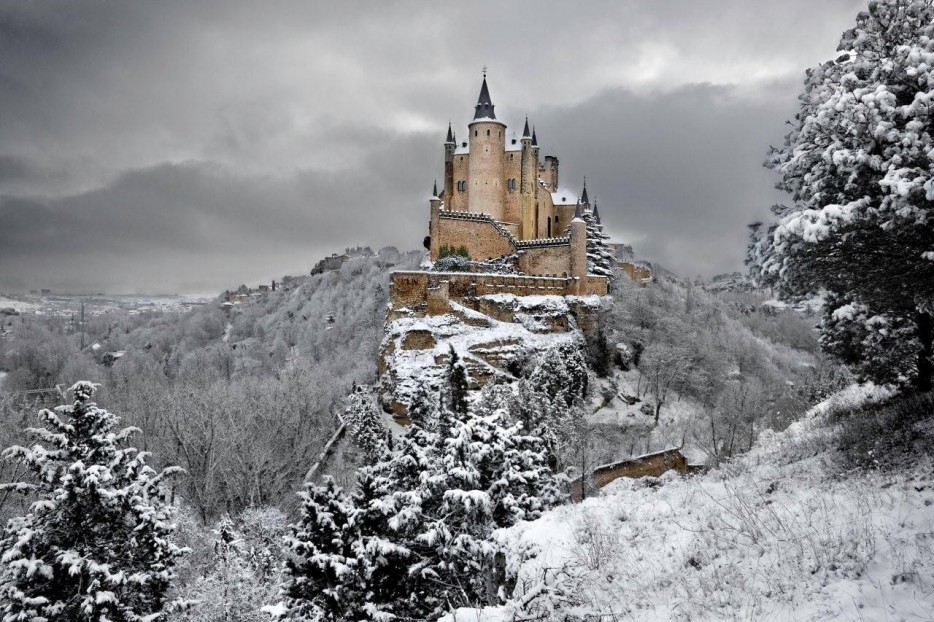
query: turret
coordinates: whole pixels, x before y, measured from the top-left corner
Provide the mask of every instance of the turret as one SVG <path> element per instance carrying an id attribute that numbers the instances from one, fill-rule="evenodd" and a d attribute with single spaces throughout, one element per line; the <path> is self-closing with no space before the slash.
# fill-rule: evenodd
<path id="1" fill-rule="evenodd" d="M 470 158 L 469 175 L 468 211 L 488 214 L 498 220 L 503 220 L 506 188 L 504 170 L 505 144 L 505 124 L 495 119 L 494 105 L 491 100 L 485 74 L 475 110 L 474 120 L 468 125 Z"/>
<path id="2" fill-rule="evenodd" d="M 429 200 L 430 206 L 429 241 L 429 250 L 432 261 L 438 258 L 440 246 L 440 240 L 439 227 L 440 217 L 441 199 L 438 195 L 436 179 L 433 186 L 432 195 Z"/>
<path id="3" fill-rule="evenodd" d="M 570 276 L 576 280 L 572 288 L 573 292 L 578 295 L 586 291 L 587 271 L 587 226 L 582 217 L 582 206 L 578 200 L 575 210 L 575 214 L 569 228 L 570 244 Z"/>
<path id="4" fill-rule="evenodd" d="M 456 147 L 456 141 L 450 121 L 444 148 L 445 157 L 444 162 L 444 172 L 443 201 L 446 209 L 451 211 L 453 203 L 454 181 L 454 154 Z"/>
<path id="5" fill-rule="evenodd" d="M 586 182 L 586 175 L 583 179 L 583 189 L 582 194 L 580 198 L 580 203 L 582 204 L 584 211 L 589 210 L 590 204 L 587 191 Z"/>
<path id="6" fill-rule="evenodd" d="M 559 161 L 557 157 L 549 155 L 544 157 L 544 164 L 541 170 L 541 176 L 551 192 L 555 192 L 559 186 L 559 176 L 558 172 L 559 166 Z"/>
<path id="7" fill-rule="evenodd" d="M 534 144 L 529 129 L 528 118 L 526 117 L 522 140 L 520 190 L 520 208 L 521 222 L 520 237 L 525 240 L 537 238 L 534 204 L 538 185 L 538 148 Z"/>

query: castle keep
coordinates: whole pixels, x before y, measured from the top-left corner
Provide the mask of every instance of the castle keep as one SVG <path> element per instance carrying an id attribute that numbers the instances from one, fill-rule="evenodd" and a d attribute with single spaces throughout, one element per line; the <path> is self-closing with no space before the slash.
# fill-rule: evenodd
<path id="1" fill-rule="evenodd" d="M 487 82 L 484 76 L 473 120 L 468 124 L 467 140 L 458 142 L 450 124 L 444 146 L 444 187 L 440 193 L 435 188 L 431 201 L 428 245 L 432 261 L 439 259 L 443 248 L 465 249 L 473 261 L 513 257 L 519 274 L 513 288 L 523 280 L 521 276 L 554 278 L 562 281 L 559 291 L 547 292 L 568 295 L 607 294 L 606 277 L 587 274 L 587 228 L 582 216 L 587 212 L 599 221 L 596 205 L 591 206 L 585 186 L 581 197 L 559 186 L 559 160 L 548 154 L 542 162 L 535 130 L 530 131 L 527 118 L 521 137 L 508 134 L 506 125 L 496 117 Z"/>

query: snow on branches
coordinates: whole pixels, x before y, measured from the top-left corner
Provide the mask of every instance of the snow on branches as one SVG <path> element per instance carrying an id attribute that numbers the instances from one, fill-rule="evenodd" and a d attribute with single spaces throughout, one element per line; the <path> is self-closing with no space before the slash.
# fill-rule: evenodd
<path id="1" fill-rule="evenodd" d="M 775 287 L 784 298 L 794 299 L 827 292 L 832 303 L 826 306 L 821 329 L 824 348 L 845 358 L 861 360 L 859 370 L 865 378 L 889 382 L 893 376 L 927 390 L 932 384 L 932 313 L 934 302 L 934 222 L 934 133 L 930 108 L 934 102 L 934 5 L 921 0 L 872 0 L 867 11 L 858 14 L 856 27 L 844 33 L 835 59 L 808 70 L 799 110 L 783 147 L 772 150 L 766 164 L 780 174 L 778 188 L 789 192 L 795 204 L 772 208 L 778 221 L 765 228 L 755 227 L 748 260 L 761 283 Z M 869 359 L 877 351 L 876 344 L 894 340 L 899 346 L 873 364 Z M 861 312 L 849 314 L 850 304 Z"/>
<path id="2" fill-rule="evenodd" d="M 4 488 L 32 493 L 36 498 L 26 515 L 11 519 L 3 532 L 0 590 L 4 620 L 101 620 L 151 622 L 164 618 L 165 595 L 173 579 L 175 562 L 183 552 L 170 541 L 175 527 L 169 523 L 170 509 L 160 500 L 160 482 L 178 468 L 165 469 L 159 474 L 146 464 L 146 453 L 121 446 L 137 429 L 116 430 L 119 418 L 92 403 L 95 385 L 82 381 L 71 387 L 74 403 L 38 413 L 44 427 L 27 430 L 38 441 L 30 448 L 15 446 L 4 451 L 3 458 L 19 461 L 31 475 L 29 483 L 8 483 Z"/>

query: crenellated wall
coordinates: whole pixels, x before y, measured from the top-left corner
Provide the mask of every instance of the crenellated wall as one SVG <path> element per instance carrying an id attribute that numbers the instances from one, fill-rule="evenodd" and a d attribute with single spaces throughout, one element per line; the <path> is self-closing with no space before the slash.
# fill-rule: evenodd
<path id="1" fill-rule="evenodd" d="M 429 304 L 430 293 L 432 307 L 439 309 L 442 303 L 438 299 L 438 292 L 443 291 L 442 283 L 446 283 L 447 298 L 457 300 L 493 294 L 512 294 L 518 296 L 553 295 L 607 295 L 607 280 L 603 277 L 589 276 L 578 292 L 576 280 L 572 278 L 445 272 L 400 271 L 391 273 L 390 298 L 393 309 L 407 308 L 413 310 Z"/>

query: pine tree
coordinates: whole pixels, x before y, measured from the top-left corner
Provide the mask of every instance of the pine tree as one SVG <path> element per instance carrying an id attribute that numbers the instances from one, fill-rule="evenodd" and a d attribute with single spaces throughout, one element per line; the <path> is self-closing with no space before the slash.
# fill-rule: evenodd
<path id="1" fill-rule="evenodd" d="M 410 403 L 408 409 L 408 415 L 411 423 L 428 430 L 437 430 L 440 418 L 438 399 L 428 390 L 428 387 L 424 383 L 419 382 L 410 399 Z"/>
<path id="2" fill-rule="evenodd" d="M 354 444 L 360 448 L 371 462 L 379 459 L 386 450 L 388 436 L 389 432 L 383 423 L 382 418 L 371 394 L 365 386 L 355 386 L 351 394 L 348 398 L 344 414 L 344 421 L 347 426 Z"/>
<path id="3" fill-rule="evenodd" d="M 595 211 L 585 210 L 581 216 L 586 223 L 587 273 L 608 277 L 613 277 L 613 269 L 616 264 L 613 254 L 610 250 L 608 244 L 611 237 L 603 232 L 603 228 Z"/>
<path id="4" fill-rule="evenodd" d="M 28 430 L 38 441 L 30 448 L 14 446 L 4 451 L 4 458 L 17 460 L 33 474 L 32 483 L 7 484 L 3 486 L 37 496 L 27 515 L 9 520 L 0 543 L 4 565 L 0 582 L 4 620 L 46 620 L 50 622 L 70 622 L 79 620 L 150 621 L 165 619 L 165 595 L 174 577 L 175 562 L 183 552 L 170 541 L 174 526 L 169 523 L 170 509 L 160 499 L 159 483 L 178 468 L 169 468 L 157 473 L 145 463 L 146 453 L 121 446 L 137 429 L 116 430 L 120 419 L 91 402 L 96 387 L 88 382 L 78 382 L 69 391 L 74 395 L 74 404 L 38 413 L 45 427 Z"/>
<path id="5" fill-rule="evenodd" d="M 800 106 L 784 146 L 771 152 L 767 165 L 780 173 L 779 188 L 790 193 L 795 205 L 773 207 L 778 222 L 765 228 L 755 227 L 749 256 L 755 275 L 789 301 L 827 292 L 821 327 L 821 342 L 825 349 L 850 361 L 858 361 L 862 377 L 885 382 L 895 377 L 924 391 L 932 387 L 934 344 L 934 230 L 932 226 L 934 191 L 934 134 L 931 130 L 929 102 L 934 72 L 934 6 L 927 0 L 871 0 L 867 11 L 859 14 L 854 28 L 844 33 L 835 59 L 808 70 Z"/>
<path id="6" fill-rule="evenodd" d="M 447 372 L 448 404 L 446 405 L 450 411 L 458 415 L 466 415 L 468 411 L 468 403 L 467 398 L 468 386 L 466 369 L 460 359 L 452 345 L 449 351 L 449 358 Z"/>
<path id="7" fill-rule="evenodd" d="M 303 503 L 299 522 L 291 527 L 291 534 L 287 540 L 293 556 L 287 563 L 287 575 L 283 591 L 285 599 L 280 605 L 269 609 L 280 620 L 292 622 L 315 622 L 353 620 L 362 604 L 362 564 L 358 556 L 359 550 L 355 545 L 360 536 L 353 519 L 354 509 L 345 494 L 330 477 L 326 477 L 322 486 L 306 483 L 306 489 L 301 495 Z"/>

